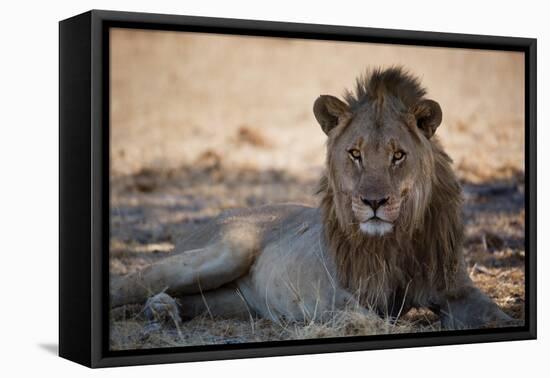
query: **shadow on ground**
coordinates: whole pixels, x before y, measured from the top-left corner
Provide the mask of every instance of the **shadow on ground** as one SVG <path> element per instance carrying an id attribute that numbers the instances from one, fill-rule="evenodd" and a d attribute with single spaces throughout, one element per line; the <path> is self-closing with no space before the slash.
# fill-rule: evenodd
<path id="1" fill-rule="evenodd" d="M 42 344 L 38 344 L 38 347 L 49 353 L 57 356 L 58 354 L 59 356 L 59 348 L 58 344 L 54 343 L 40 343 Z"/>

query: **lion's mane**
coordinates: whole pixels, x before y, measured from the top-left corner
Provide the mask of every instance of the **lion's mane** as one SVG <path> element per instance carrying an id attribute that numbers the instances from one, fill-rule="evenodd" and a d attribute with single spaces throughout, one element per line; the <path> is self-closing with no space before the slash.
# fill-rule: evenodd
<path id="1" fill-rule="evenodd" d="M 354 92 L 347 92 L 345 98 L 352 111 L 352 116 L 338 125 L 339 130 L 331 134 L 327 143 L 327 171 L 320 181 L 321 209 L 324 233 L 329 252 L 333 257 L 340 280 L 345 287 L 359 296 L 362 304 L 382 312 L 397 313 L 412 303 L 423 303 L 429 307 L 434 289 L 451 293 L 463 286 L 464 269 L 462 252 L 463 228 L 461 213 L 462 195 L 459 183 L 451 168 L 451 159 L 443 150 L 435 136 L 429 139 L 417 136 L 417 147 L 422 153 L 414 168 L 422 171 L 422 179 L 418 181 L 405 200 L 401 222 L 394 232 L 384 237 L 374 238 L 366 236 L 351 227 L 344 220 L 349 219 L 344 212 L 351 210 L 343 205 L 345 194 L 338 190 L 338 183 L 334 181 L 335 173 L 339 168 L 330 154 L 335 140 L 350 123 L 354 112 L 361 112 L 361 104 L 367 102 L 392 101 L 404 108 L 409 108 L 424 98 L 426 91 L 420 86 L 419 81 L 398 67 L 383 71 L 374 70 L 359 78 Z"/>

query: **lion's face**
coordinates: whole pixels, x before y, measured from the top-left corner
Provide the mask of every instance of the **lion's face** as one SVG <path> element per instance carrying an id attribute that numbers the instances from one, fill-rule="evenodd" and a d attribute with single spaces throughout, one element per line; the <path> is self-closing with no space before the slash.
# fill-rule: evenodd
<path id="1" fill-rule="evenodd" d="M 399 219 L 402 203 L 412 189 L 416 174 L 416 147 L 406 121 L 389 115 L 377 123 L 370 111 L 353 118 L 343 134 L 334 142 L 331 158 L 339 168 L 335 171 L 336 181 L 340 183 L 342 192 L 349 196 L 351 209 L 360 230 L 369 235 L 382 235 L 392 231 L 395 222 Z"/>
<path id="2" fill-rule="evenodd" d="M 433 169 L 433 159 L 428 139 L 432 135 L 427 136 L 419 126 L 419 119 L 413 109 L 405 109 L 389 101 L 364 106 L 353 114 L 346 105 L 333 97 L 324 100 L 324 108 L 328 114 L 332 111 L 339 115 L 331 120 L 337 123 L 328 132 L 329 137 L 327 162 L 341 222 L 360 231 L 367 236 L 379 236 L 390 234 L 398 225 L 409 224 L 414 221 L 426 202 L 429 195 L 431 180 L 428 179 Z"/>

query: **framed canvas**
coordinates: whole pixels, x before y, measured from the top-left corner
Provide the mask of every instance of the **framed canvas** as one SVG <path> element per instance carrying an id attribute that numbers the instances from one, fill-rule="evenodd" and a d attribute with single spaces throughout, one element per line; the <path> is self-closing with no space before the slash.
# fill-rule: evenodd
<path id="1" fill-rule="evenodd" d="M 60 22 L 60 188 L 59 353 L 63 357 L 91 367 L 145 364 L 531 339 L 536 338 L 536 39 L 118 12 L 94 10 Z"/>

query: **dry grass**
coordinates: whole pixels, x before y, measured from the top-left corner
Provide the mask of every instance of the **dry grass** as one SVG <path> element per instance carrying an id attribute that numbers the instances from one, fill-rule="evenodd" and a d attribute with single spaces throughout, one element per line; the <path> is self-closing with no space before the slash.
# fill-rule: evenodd
<path id="1" fill-rule="evenodd" d="M 445 121 L 437 132 L 452 158 L 465 190 L 466 256 L 473 280 L 507 312 L 520 320 L 524 318 L 524 248 L 523 57 L 517 53 L 275 39 L 241 38 L 174 33 L 118 30 L 112 34 L 111 175 L 111 274 L 119 275 L 140 269 L 169 254 L 177 237 L 185 228 L 206 222 L 224 209 L 290 201 L 315 205 L 317 200 L 312 194 L 323 167 L 325 138 L 311 112 L 312 103 L 319 94 L 341 94 L 367 66 L 403 64 L 422 79 L 431 97 L 441 103 Z M 394 324 L 384 319 L 354 311 L 337 313 L 328 322 L 312 324 L 276 324 L 263 319 L 212 319 L 206 315 L 181 324 L 179 330 L 172 323 L 163 326 L 149 325 L 139 317 L 140 307 L 112 313 L 111 344 L 112 349 L 132 349 L 217 343 L 229 343 L 428 331 L 440 329 L 437 318 L 428 311 L 412 311 Z"/>
<path id="2" fill-rule="evenodd" d="M 168 324 L 148 323 L 138 317 L 127 319 L 115 317 L 111 324 L 111 348 L 114 350 L 154 348 L 172 346 L 192 346 L 210 344 L 250 343 L 254 342 L 344 337 L 350 336 L 431 331 L 440 329 L 437 324 L 433 324 L 421 326 L 405 321 L 394 324 L 373 314 L 369 315 L 358 311 L 349 310 L 337 312 L 327 322 L 307 323 L 275 323 L 265 319 L 257 318 L 244 320 L 234 319 L 212 318 L 206 315 L 197 317 L 178 325 Z"/>

